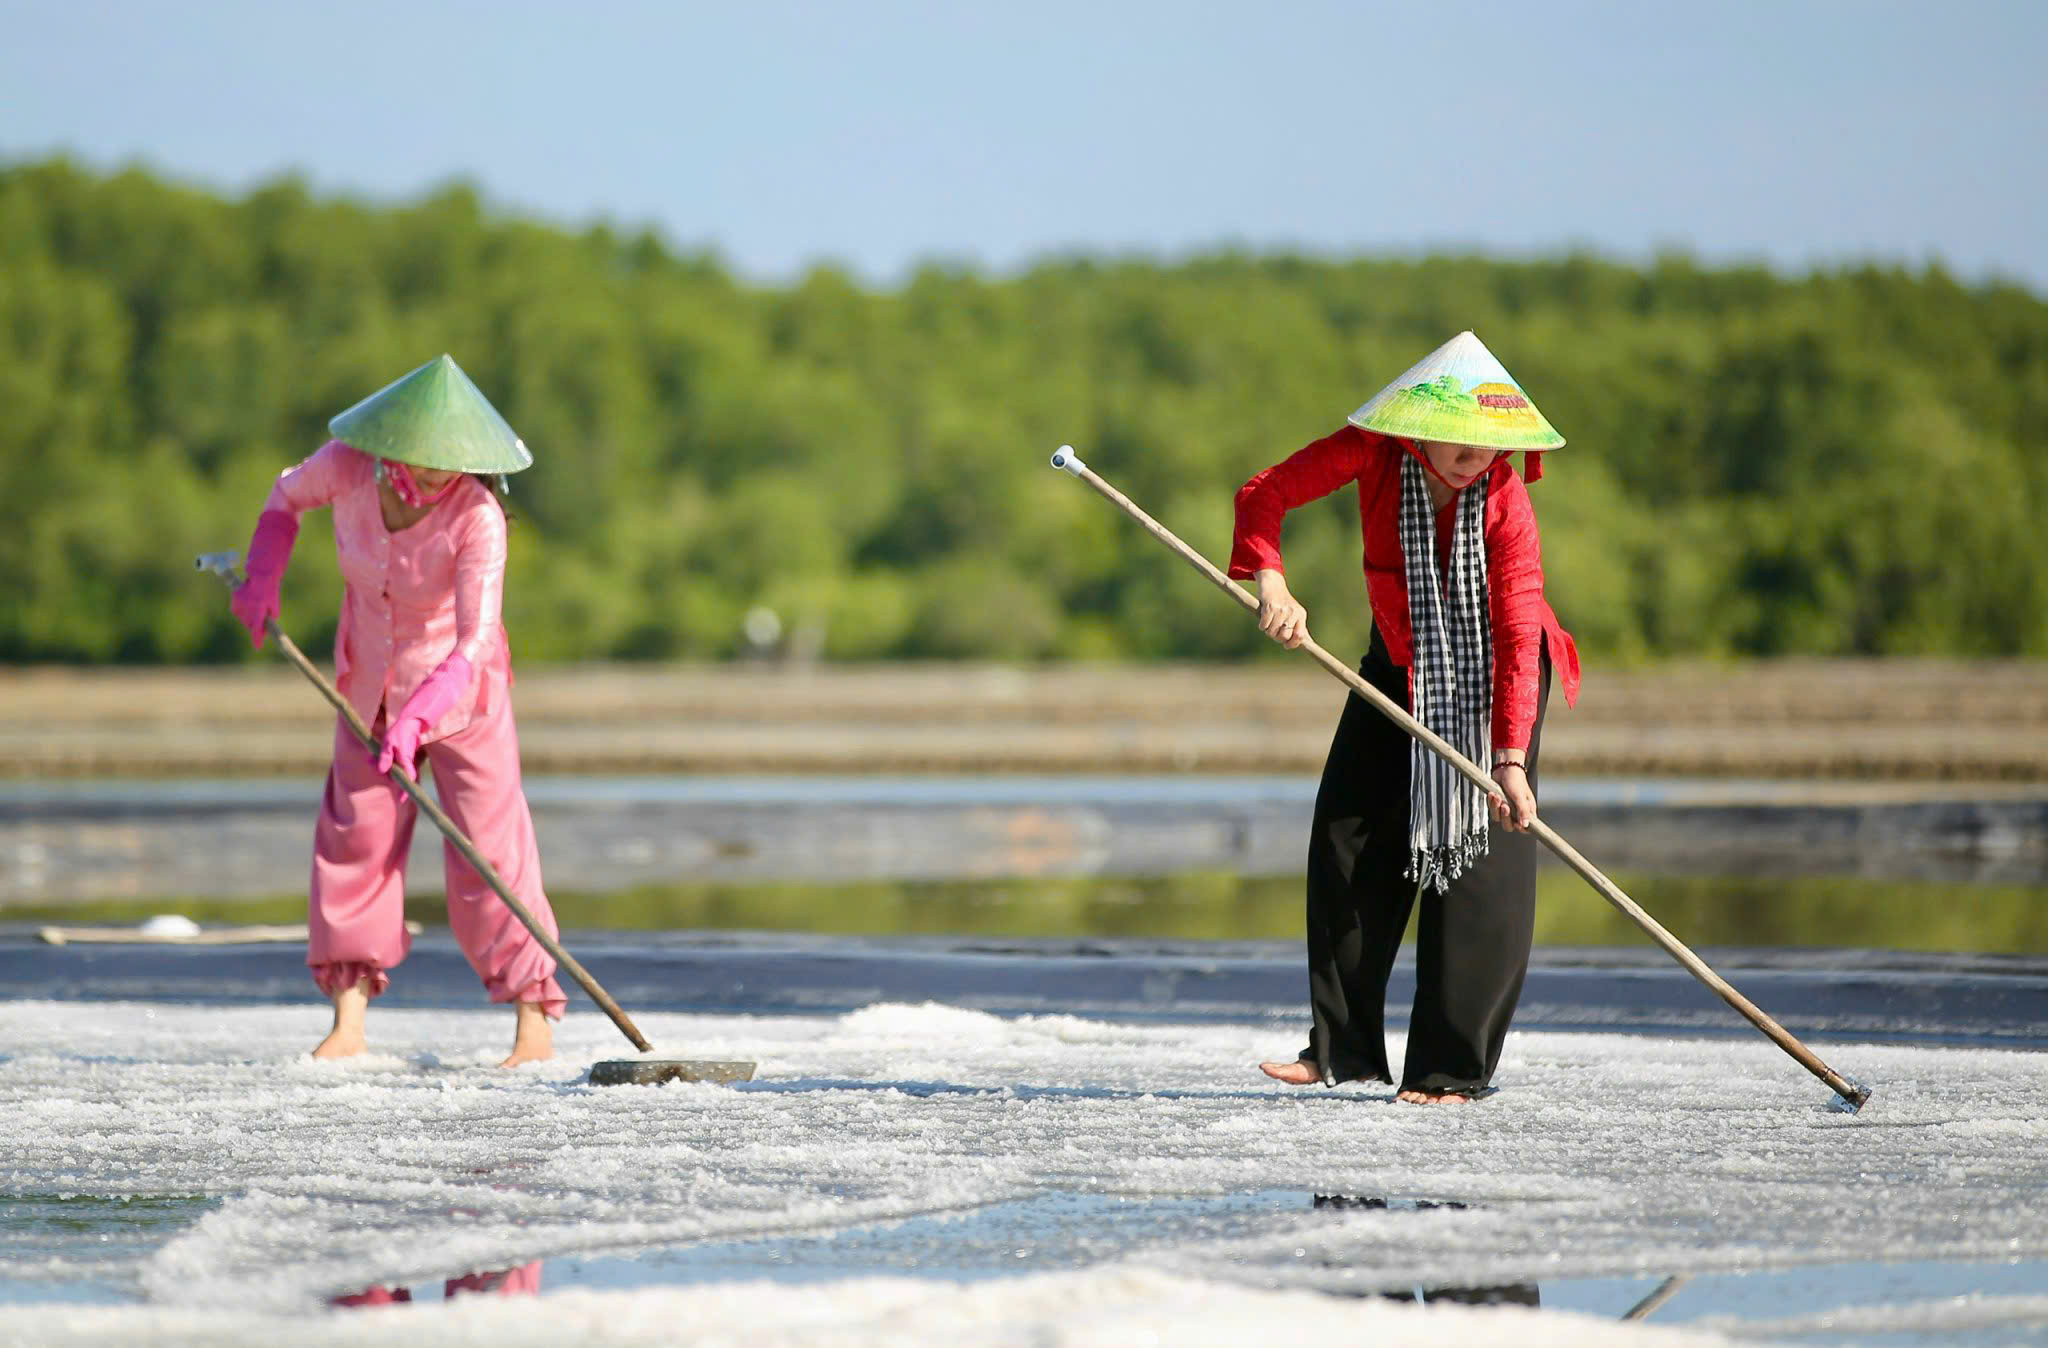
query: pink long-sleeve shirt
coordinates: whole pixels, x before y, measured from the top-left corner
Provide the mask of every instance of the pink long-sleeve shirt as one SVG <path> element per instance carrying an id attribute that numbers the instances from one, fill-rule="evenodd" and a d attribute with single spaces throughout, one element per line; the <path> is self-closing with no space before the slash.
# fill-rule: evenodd
<path id="1" fill-rule="evenodd" d="M 1400 470 L 1404 456 L 1422 457 L 1413 444 L 1347 425 L 1250 479 L 1236 496 L 1236 530 L 1228 575 L 1249 580 L 1261 569 L 1283 570 L 1280 539 L 1285 513 L 1355 481 L 1358 488 L 1367 589 L 1373 620 L 1395 665 L 1408 668 L 1413 660 L 1404 558 L 1399 535 Z M 1484 474 L 1490 481 L 1484 521 L 1490 616 L 1494 648 L 1493 747 L 1527 749 L 1535 719 L 1541 656 L 1546 643 L 1567 702 L 1575 704 L 1581 680 L 1577 649 L 1545 599 L 1536 518 L 1526 489 L 1502 454 Z M 1436 515 L 1439 554 L 1448 550 L 1456 498 Z"/>
<path id="2" fill-rule="evenodd" d="M 509 649 L 501 622 L 501 601 L 507 550 L 507 526 L 503 511 L 480 481 L 465 475 L 428 516 L 395 533 L 384 524 L 373 458 L 342 442 L 330 441 L 308 459 L 280 474 L 263 508 L 297 514 L 331 504 L 338 558 L 345 585 L 335 649 L 336 685 L 369 726 L 381 710 L 394 721 L 413 692 L 453 652 L 466 656 L 474 671 L 470 688 L 422 737 L 426 742 L 457 733 L 506 695 L 510 680 Z"/>

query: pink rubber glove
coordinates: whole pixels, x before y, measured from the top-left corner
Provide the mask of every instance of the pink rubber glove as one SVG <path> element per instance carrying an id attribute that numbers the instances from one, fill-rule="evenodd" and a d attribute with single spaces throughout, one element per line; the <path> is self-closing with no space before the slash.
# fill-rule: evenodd
<path id="1" fill-rule="evenodd" d="M 266 510 L 261 514 L 248 546 L 244 583 L 232 592 L 231 611 L 249 632 L 253 647 L 261 648 L 266 634 L 266 621 L 280 616 L 279 589 L 299 528 L 298 516 L 288 511 Z"/>
<path id="2" fill-rule="evenodd" d="M 470 686 L 473 675 L 472 663 L 460 653 L 454 653 L 441 663 L 413 693 L 386 732 L 377 762 L 378 772 L 387 774 L 395 762 L 403 764 L 410 773 L 416 761 L 421 736 L 450 710 Z"/>

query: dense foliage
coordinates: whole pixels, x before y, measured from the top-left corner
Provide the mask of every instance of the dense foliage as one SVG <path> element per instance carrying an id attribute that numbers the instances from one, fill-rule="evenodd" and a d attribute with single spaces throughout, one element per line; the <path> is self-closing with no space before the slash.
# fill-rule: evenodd
<path id="1" fill-rule="evenodd" d="M 1593 657 L 1790 653 L 2048 654 L 2048 304 L 2020 287 L 1960 285 L 1940 271 L 1853 270 L 1795 278 L 1671 257 L 1640 269 L 1583 257 L 1512 263 L 1465 257 L 1334 262 L 1226 253 L 1174 265 L 1119 259 L 1053 259 L 1008 279 L 934 265 L 879 293 L 826 266 L 782 290 L 741 285 L 717 261 L 604 228 L 575 233 L 493 213 L 461 186 L 401 208 L 319 199 L 290 179 L 231 201 L 132 171 L 101 177 L 56 160 L 0 168 L 0 660 L 145 662 L 232 659 L 247 647 L 191 555 L 244 542 L 272 474 L 323 442 L 327 417 L 438 352 L 451 352 L 534 447 L 538 466 L 516 479 L 508 621 L 521 658 L 722 657 L 739 647 L 743 614 L 766 604 L 829 657 L 1239 657 L 1261 649 L 1245 617 L 1105 503 L 1045 465 L 1063 440 L 1200 549 L 1227 552 L 1233 489 L 1254 471 L 1331 428 L 1381 384 L 1461 327 L 1478 330 L 1570 440 L 1535 489 L 1553 601 Z M 1347 491 L 1289 521 L 1289 572 L 1322 641 L 1356 650 L 1365 631 L 1353 504 Z M 332 632 L 337 578 L 324 521 L 302 536 L 285 596 L 286 623 L 310 646 Z"/>

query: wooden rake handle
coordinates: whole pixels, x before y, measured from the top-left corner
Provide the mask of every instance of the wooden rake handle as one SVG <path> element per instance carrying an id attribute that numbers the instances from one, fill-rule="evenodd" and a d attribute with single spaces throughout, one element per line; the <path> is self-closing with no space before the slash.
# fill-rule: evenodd
<path id="1" fill-rule="evenodd" d="M 1834 1071 L 1792 1034 L 1732 986 L 1539 818 L 1528 829 L 1615 907 L 1635 923 L 1669 954 L 1799 1063 L 1836 1092 L 1838 1106 L 1855 1113 L 1871 1095 L 1871 1088 Z M 1312 639 L 1306 639 L 1300 649 L 1415 738 L 1449 762 L 1464 777 L 1490 795 L 1501 794 L 1494 780 L 1474 763 Z M 1053 454 L 1051 465 L 1072 474 L 1112 502 L 1241 606 L 1256 614 L 1259 601 L 1084 464 L 1068 445 Z"/>
<path id="2" fill-rule="evenodd" d="M 388 773 L 479 874 L 512 913 L 643 1054 L 653 1049 L 629 1016 L 574 957 L 536 919 L 508 887 L 490 863 L 433 798 L 423 790 L 406 765 L 395 762 Z M 356 711 L 283 630 L 275 618 L 267 618 L 264 626 L 280 650 L 337 710 L 356 737 L 374 754 L 383 747 Z M 198 557 L 196 567 L 216 575 L 232 589 L 241 583 L 233 553 L 214 553 Z"/>

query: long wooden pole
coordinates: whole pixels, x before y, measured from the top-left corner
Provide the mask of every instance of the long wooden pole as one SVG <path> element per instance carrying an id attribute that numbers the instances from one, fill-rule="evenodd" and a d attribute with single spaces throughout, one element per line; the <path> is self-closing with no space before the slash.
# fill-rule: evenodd
<path id="1" fill-rule="evenodd" d="M 1839 1102 L 1853 1113 L 1871 1096 L 1871 1088 L 1835 1072 L 1791 1033 L 1732 986 L 1539 818 L 1528 829 L 1616 908 L 1631 919 L 1669 954 L 1799 1063 L 1836 1092 Z M 1489 795 L 1500 795 L 1496 782 L 1472 761 L 1310 638 L 1299 648 L 1415 738 L 1451 763 L 1458 772 Z M 1256 613 L 1258 600 L 1084 464 L 1068 445 L 1052 455 L 1052 465 L 1077 477 L 1112 502 L 1244 608 Z"/>
<path id="2" fill-rule="evenodd" d="M 405 764 L 394 762 L 390 774 L 551 956 L 564 968 L 640 1052 L 650 1052 L 653 1048 L 626 1013 L 570 953 L 532 915 L 485 858 L 432 797 L 426 794 Z M 357 738 L 374 754 L 382 748 L 378 740 L 328 678 L 306 657 L 273 617 L 266 620 L 266 630 L 281 651 L 339 712 Z M 204 555 L 197 560 L 198 569 L 211 571 L 232 588 L 240 583 L 233 553 Z"/>

